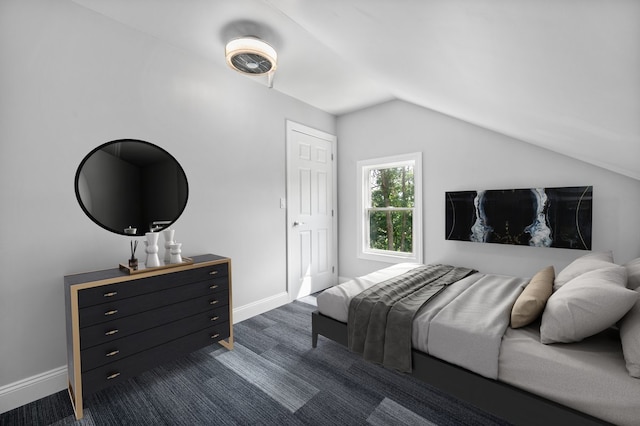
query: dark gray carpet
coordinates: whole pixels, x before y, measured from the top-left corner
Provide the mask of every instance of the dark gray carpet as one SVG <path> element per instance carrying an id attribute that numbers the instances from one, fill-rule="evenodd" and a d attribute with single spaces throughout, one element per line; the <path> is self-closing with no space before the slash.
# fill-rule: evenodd
<path id="1" fill-rule="evenodd" d="M 240 323 L 234 327 L 235 348 L 232 352 L 217 346 L 210 346 L 181 359 L 154 369 L 126 382 L 85 398 L 85 418 L 76 423 L 66 390 L 0 415 L 0 425 L 274 425 L 502 425 L 506 423 L 469 405 L 462 403 L 409 376 L 396 373 L 363 361 L 344 347 L 320 336 L 317 349 L 311 349 L 311 313 L 316 307 L 297 301 Z"/>

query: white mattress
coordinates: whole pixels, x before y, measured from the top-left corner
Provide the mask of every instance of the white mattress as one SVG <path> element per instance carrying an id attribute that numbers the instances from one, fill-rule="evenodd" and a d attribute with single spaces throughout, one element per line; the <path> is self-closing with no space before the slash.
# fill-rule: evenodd
<path id="1" fill-rule="evenodd" d="M 319 312 L 324 315 L 345 323 L 348 321 L 349 304 L 353 298 L 361 292 L 381 282 L 411 270 L 421 265 L 416 263 L 400 263 L 368 274 L 327 289 L 317 296 L 317 305 Z M 414 319 L 412 334 L 412 343 L 413 347 L 425 353 L 429 353 L 428 340 L 431 322 L 437 314 L 455 298 L 484 275 L 477 273 L 469 276 L 449 286 L 439 295 L 429 303 L 428 308 L 419 312 Z"/>
<path id="2" fill-rule="evenodd" d="M 349 305 L 352 298 L 363 291 L 378 283 L 409 271 L 421 265 L 414 263 L 400 263 L 371 273 L 330 288 L 326 290 L 317 296 L 317 301 L 318 309 L 322 314 L 342 322 L 346 323 L 348 318 Z"/>
<path id="3" fill-rule="evenodd" d="M 609 330 L 578 343 L 545 345 L 540 343 L 539 324 L 516 330 L 508 328 L 502 340 L 498 364 L 498 380 L 613 423 L 623 425 L 640 425 L 640 379 L 632 378 L 627 372 L 617 331 Z M 415 264 L 404 263 L 391 266 L 333 287 L 326 290 L 317 297 L 318 310 L 323 314 L 342 322 L 347 322 L 349 303 L 354 296 L 371 286 L 419 266 Z M 486 274 L 475 273 L 450 286 L 429 304 L 429 308 L 418 313 L 414 321 L 412 341 L 413 347 L 428 354 L 428 337 L 431 320 L 453 299 Z"/>
<path id="4" fill-rule="evenodd" d="M 626 369 L 618 331 L 611 329 L 577 343 L 544 345 L 540 343 L 539 323 L 522 329 L 507 329 L 503 339 L 499 361 L 499 380 L 551 400 L 619 425 L 640 425 L 640 379 L 631 377 Z"/>

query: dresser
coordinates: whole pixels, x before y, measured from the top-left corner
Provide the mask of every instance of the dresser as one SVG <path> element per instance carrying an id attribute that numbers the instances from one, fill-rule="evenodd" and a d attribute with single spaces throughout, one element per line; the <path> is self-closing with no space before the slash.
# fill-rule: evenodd
<path id="1" fill-rule="evenodd" d="M 231 263 L 230 258 L 209 254 L 191 257 L 192 262 L 166 268 L 153 269 L 132 274 L 119 268 L 64 276 L 66 315 L 69 392 L 77 420 L 83 417 L 83 397 L 135 376 L 144 371 L 208 345 L 218 343 L 229 349 L 233 349 Z"/>

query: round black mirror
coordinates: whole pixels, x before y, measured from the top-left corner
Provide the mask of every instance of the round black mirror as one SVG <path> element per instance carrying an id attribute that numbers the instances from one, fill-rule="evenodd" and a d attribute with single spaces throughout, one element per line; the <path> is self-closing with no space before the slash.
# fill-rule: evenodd
<path id="1" fill-rule="evenodd" d="M 175 158 L 165 150 L 148 142 L 130 139 L 122 139 L 106 143 L 92 150 L 81 162 L 75 175 L 75 189 L 77 200 L 88 217 L 101 227 L 117 234 L 141 236 L 150 231 L 159 231 L 168 227 L 179 218 L 186 206 L 188 195 L 188 185 L 185 172 Z"/>

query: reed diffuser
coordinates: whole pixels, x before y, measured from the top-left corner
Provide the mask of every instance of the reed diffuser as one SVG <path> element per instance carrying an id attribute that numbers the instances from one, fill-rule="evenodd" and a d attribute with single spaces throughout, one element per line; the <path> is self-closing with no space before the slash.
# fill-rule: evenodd
<path id="1" fill-rule="evenodd" d="M 137 250 L 138 241 L 133 239 L 130 243 L 131 251 L 131 257 L 128 262 L 129 266 L 130 267 L 135 270 L 137 270 L 138 266 L 138 260 L 135 256 L 136 248 Z"/>

